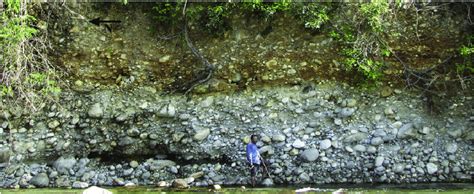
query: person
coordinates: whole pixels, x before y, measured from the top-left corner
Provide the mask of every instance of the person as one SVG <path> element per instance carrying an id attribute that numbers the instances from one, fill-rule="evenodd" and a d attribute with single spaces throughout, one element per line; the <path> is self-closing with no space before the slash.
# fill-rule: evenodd
<path id="1" fill-rule="evenodd" d="M 258 136 L 256 135 L 251 135 L 251 142 L 247 145 L 246 150 L 247 161 L 250 167 L 251 177 L 252 186 L 255 186 L 257 173 L 260 169 L 261 162 L 260 157 L 260 156 L 257 145 L 256 144 L 258 141 Z"/>

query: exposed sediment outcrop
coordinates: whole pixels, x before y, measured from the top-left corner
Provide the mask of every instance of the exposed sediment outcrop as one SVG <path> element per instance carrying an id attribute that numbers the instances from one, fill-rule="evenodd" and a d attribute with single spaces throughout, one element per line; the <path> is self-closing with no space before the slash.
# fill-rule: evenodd
<path id="1" fill-rule="evenodd" d="M 397 183 L 404 182 L 433 182 L 472 181 L 473 151 L 472 142 L 474 138 L 473 123 L 472 97 L 459 97 L 446 101 L 446 109 L 437 115 L 428 115 L 423 109 L 422 100 L 410 92 L 396 89 L 389 97 L 382 97 L 379 92 L 352 88 L 342 84 L 322 83 L 313 85 L 311 90 L 303 90 L 300 86 L 263 89 L 232 94 L 216 94 L 201 96 L 194 96 L 189 100 L 182 96 L 162 95 L 152 88 L 140 87 L 130 91 L 116 91 L 106 90 L 83 93 L 72 92 L 65 94 L 61 105 L 53 105 L 35 114 L 23 114 L 14 110 L 2 110 L 1 127 L 3 145 L 1 149 L 0 187 L 18 187 L 70 186 L 79 188 L 90 185 L 123 185 L 129 182 L 141 185 L 154 185 L 163 180 L 168 181 L 178 178 L 193 177 L 186 179 L 190 185 L 202 186 L 212 184 L 246 184 L 249 171 L 245 163 L 245 146 L 251 134 L 261 135 L 261 140 L 258 144 L 263 155 L 268 160 L 270 172 L 276 184 L 318 183 L 381 182 Z"/>

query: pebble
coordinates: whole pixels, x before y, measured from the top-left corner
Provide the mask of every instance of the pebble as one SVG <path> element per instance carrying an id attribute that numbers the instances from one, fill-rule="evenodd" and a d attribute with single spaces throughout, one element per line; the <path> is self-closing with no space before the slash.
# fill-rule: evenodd
<path id="1" fill-rule="evenodd" d="M 366 147 L 362 145 L 359 144 L 355 146 L 354 145 L 353 150 L 360 152 L 365 152 L 366 151 Z"/>
<path id="2" fill-rule="evenodd" d="M 456 152 L 458 148 L 456 143 L 448 143 L 447 147 L 446 145 L 446 150 L 447 152 L 452 154 L 456 153 Z"/>
<path id="3" fill-rule="evenodd" d="M 305 142 L 302 141 L 298 139 L 296 140 L 292 143 L 292 146 L 295 148 L 299 148 L 297 149 L 305 147 L 306 143 L 305 145 Z"/>
<path id="4" fill-rule="evenodd" d="M 317 149 L 311 148 L 312 149 L 308 149 L 304 151 L 300 154 L 301 159 L 303 159 L 303 161 L 310 162 L 312 162 L 316 160 L 319 156 L 319 151 Z"/>
<path id="5" fill-rule="evenodd" d="M 331 146 L 331 140 L 327 139 L 323 140 L 320 142 L 320 149 L 324 150 L 330 148 Z"/>
<path id="6" fill-rule="evenodd" d="M 377 158 L 376 156 L 375 162 L 375 166 L 378 166 L 376 167 L 381 166 L 382 166 L 382 165 L 384 161 L 384 157 L 380 156 L 378 156 Z"/>
<path id="7" fill-rule="evenodd" d="M 210 133 L 210 129 L 208 128 L 204 128 L 206 129 L 202 129 L 196 132 L 196 133 L 193 137 L 193 139 L 197 141 L 201 141 L 207 138 Z"/>
<path id="8" fill-rule="evenodd" d="M 77 189 L 84 189 L 90 186 L 89 185 L 89 184 L 85 182 L 75 181 L 74 183 L 73 181 L 72 188 Z"/>
<path id="9" fill-rule="evenodd" d="M 133 160 L 134 161 L 131 161 L 129 165 L 133 168 L 134 168 L 138 167 L 139 163 L 137 161 Z"/>
<path id="10" fill-rule="evenodd" d="M 371 139 L 371 145 L 377 146 L 383 144 L 384 141 L 383 140 L 381 137 L 375 137 Z"/>
<path id="11" fill-rule="evenodd" d="M 438 170 L 437 164 L 436 166 L 434 163 L 428 163 L 426 166 L 428 174 L 433 174 L 437 172 Z"/>
<path id="12" fill-rule="evenodd" d="M 165 63 L 170 61 L 171 57 L 170 55 L 165 55 L 161 57 L 160 56 L 159 61 L 161 63 Z"/>
<path id="13" fill-rule="evenodd" d="M 103 110 L 100 103 L 96 103 L 92 105 L 88 112 L 89 117 L 94 118 L 100 118 L 102 117 L 104 113 L 103 114 Z"/>

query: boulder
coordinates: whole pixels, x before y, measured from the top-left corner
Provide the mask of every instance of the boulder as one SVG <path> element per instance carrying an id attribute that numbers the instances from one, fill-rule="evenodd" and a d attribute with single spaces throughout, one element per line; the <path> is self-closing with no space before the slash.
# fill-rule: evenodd
<path id="1" fill-rule="evenodd" d="M 323 140 L 320 142 L 320 149 L 324 150 L 330 148 L 331 146 L 331 140 L 327 139 Z"/>
<path id="2" fill-rule="evenodd" d="M 40 173 L 38 174 L 31 179 L 30 182 L 31 184 L 37 187 L 47 187 L 49 184 L 49 178 L 47 174 L 45 173 Z"/>
<path id="3" fill-rule="evenodd" d="M 450 143 L 452 144 L 448 144 L 446 147 L 446 151 L 451 154 L 456 153 L 456 152 L 458 148 L 457 144 L 455 143 Z"/>
<path id="4" fill-rule="evenodd" d="M 85 182 L 75 181 L 74 183 L 73 181 L 72 188 L 77 189 L 83 189 L 89 187 L 89 184 Z"/>
<path id="5" fill-rule="evenodd" d="M 284 135 L 280 134 L 277 134 L 272 136 L 272 140 L 276 142 L 282 142 L 286 140 L 286 137 Z"/>
<path id="6" fill-rule="evenodd" d="M 309 162 L 315 161 L 319 156 L 319 151 L 317 149 L 313 148 L 309 149 L 308 149 L 304 151 L 300 154 L 300 158 L 304 161 Z"/>
<path id="7" fill-rule="evenodd" d="M 157 184 L 158 187 L 168 187 L 169 185 L 169 183 L 165 181 L 159 181 Z"/>
<path id="8" fill-rule="evenodd" d="M 76 159 L 72 157 L 66 157 L 68 158 L 62 157 L 61 157 L 55 161 L 53 165 L 54 169 L 55 167 L 57 171 L 62 174 L 69 174 L 69 170 L 76 164 Z"/>
<path id="9" fill-rule="evenodd" d="M 382 144 L 384 142 L 382 138 L 380 137 L 374 137 L 373 139 L 372 137 L 370 144 L 371 142 L 371 145 L 377 146 Z"/>
<path id="10" fill-rule="evenodd" d="M 220 185 L 216 184 L 214 186 L 213 184 L 213 189 L 216 190 L 221 190 L 222 189 Z"/>
<path id="11" fill-rule="evenodd" d="M 407 138 L 415 136 L 414 129 L 413 130 L 413 125 L 412 123 L 409 123 L 402 125 L 400 129 L 398 130 L 397 137 L 400 138 Z"/>
<path id="12" fill-rule="evenodd" d="M 339 117 L 345 118 L 346 117 L 350 117 L 355 111 L 355 109 L 353 108 L 343 108 L 339 113 Z"/>
<path id="13" fill-rule="evenodd" d="M 196 133 L 193 137 L 193 139 L 197 141 L 201 141 L 208 137 L 209 133 L 210 135 L 210 129 L 208 128 L 204 128 L 206 129 L 202 129 L 196 132 Z"/>
<path id="14" fill-rule="evenodd" d="M 269 187 L 269 186 L 273 186 L 274 184 L 273 180 L 269 178 L 267 178 L 263 180 L 261 184 L 264 186 Z"/>
<path id="15" fill-rule="evenodd" d="M 343 141 L 346 143 L 361 142 L 359 141 L 365 140 L 368 136 L 368 134 L 366 133 L 360 132 L 356 132 L 358 133 L 351 134 L 345 137 Z"/>
<path id="16" fill-rule="evenodd" d="M 112 194 L 112 192 L 102 188 L 96 186 L 92 186 L 90 187 L 85 190 L 84 190 L 82 194 Z"/>
<path id="17" fill-rule="evenodd" d="M 94 118 L 100 118 L 102 117 L 104 113 L 102 107 L 100 103 L 96 103 L 92 105 L 88 112 L 89 117 Z"/>
<path id="18" fill-rule="evenodd" d="M 437 172 L 438 170 L 437 164 L 436 166 L 434 163 L 428 163 L 426 166 L 428 174 L 433 174 Z"/>
<path id="19" fill-rule="evenodd" d="M 187 182 L 185 181 L 187 180 L 181 179 L 175 179 L 174 181 L 173 179 L 172 186 L 172 187 L 180 189 L 184 189 L 189 187 Z"/>

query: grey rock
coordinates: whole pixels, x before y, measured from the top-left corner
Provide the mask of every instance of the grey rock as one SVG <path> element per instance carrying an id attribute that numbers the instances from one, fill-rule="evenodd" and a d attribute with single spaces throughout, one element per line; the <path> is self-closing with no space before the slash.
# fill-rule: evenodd
<path id="1" fill-rule="evenodd" d="M 447 152 L 453 154 L 454 152 L 455 154 L 458 148 L 457 144 L 455 143 L 451 143 L 446 146 L 446 150 Z"/>
<path id="2" fill-rule="evenodd" d="M 462 130 L 460 129 L 448 129 L 447 131 L 448 135 L 449 135 L 454 138 L 457 138 L 461 136 L 462 134 Z"/>
<path id="3" fill-rule="evenodd" d="M 74 183 L 73 181 L 72 188 L 79 189 L 84 189 L 90 186 L 89 185 L 89 184 L 85 182 L 75 181 Z"/>
<path id="4" fill-rule="evenodd" d="M 30 180 L 30 183 L 37 187 L 47 187 L 49 184 L 49 178 L 47 174 L 45 173 L 39 173 Z"/>
<path id="5" fill-rule="evenodd" d="M 309 175 L 307 173 L 303 173 L 299 175 L 299 179 L 304 183 L 310 182 L 310 180 L 311 180 Z"/>
<path id="6" fill-rule="evenodd" d="M 387 115 L 393 115 L 394 113 L 393 109 L 391 108 L 393 107 L 387 107 L 384 109 L 384 113 Z"/>
<path id="7" fill-rule="evenodd" d="M 379 156 L 377 157 L 376 157 L 375 161 L 375 165 L 376 167 L 381 166 L 382 166 L 382 165 L 384 161 L 384 157 L 383 156 Z"/>
<path id="8" fill-rule="evenodd" d="M 429 174 L 433 174 L 437 172 L 438 170 L 437 164 L 436 166 L 434 163 L 429 163 L 426 165 L 427 171 Z"/>
<path id="9" fill-rule="evenodd" d="M 398 131 L 397 136 L 399 138 L 405 138 L 414 137 L 415 135 L 413 127 L 413 124 L 412 123 L 408 123 L 403 125 L 402 126 Z"/>
<path id="10" fill-rule="evenodd" d="M 173 104 L 169 103 L 170 104 L 163 105 L 157 114 L 157 116 L 162 117 L 169 118 L 173 118 L 176 114 L 176 108 Z"/>
<path id="11" fill-rule="evenodd" d="M 60 124 L 61 123 L 57 120 L 54 120 L 48 123 L 48 127 L 51 129 L 53 129 L 59 126 Z"/>
<path id="12" fill-rule="evenodd" d="M 173 179 L 172 186 L 172 187 L 182 189 L 187 188 L 189 187 L 187 181 L 184 179 L 175 179 L 174 181 Z"/>
<path id="13" fill-rule="evenodd" d="M 346 103 L 347 107 L 355 107 L 357 104 L 357 100 L 353 99 L 348 99 Z"/>
<path id="14" fill-rule="evenodd" d="M 197 141 L 201 141 L 208 137 L 209 133 L 210 135 L 210 129 L 208 128 L 204 128 L 206 129 L 202 129 L 196 132 L 196 133 L 193 137 L 193 139 Z"/>
<path id="15" fill-rule="evenodd" d="M 71 184 L 69 180 L 68 176 L 60 176 L 62 177 L 58 177 L 55 182 L 57 187 L 67 187 L 71 186 Z"/>
<path id="16" fill-rule="evenodd" d="M 273 186 L 274 184 L 273 180 L 269 178 L 267 178 L 263 180 L 261 184 L 264 186 L 269 187 L 269 186 Z"/>
<path id="17" fill-rule="evenodd" d="M 100 103 L 96 103 L 92 105 L 88 112 L 89 117 L 96 118 L 100 118 L 102 117 L 104 113 L 102 107 Z"/>
<path id="18" fill-rule="evenodd" d="M 178 173 L 178 169 L 174 166 L 171 166 L 169 169 L 170 172 L 174 174 L 177 174 Z"/>
<path id="19" fill-rule="evenodd" d="M 342 120 L 338 118 L 335 118 L 334 120 L 334 124 L 340 126 L 338 125 L 342 125 Z"/>
<path id="20" fill-rule="evenodd" d="M 357 144 L 359 145 L 354 146 L 353 149 L 354 150 L 360 152 L 365 152 L 366 151 L 366 147 L 363 145 Z"/>
<path id="21" fill-rule="evenodd" d="M 324 150 L 330 148 L 331 146 L 331 140 L 327 139 L 323 140 L 320 142 L 320 149 Z"/>
<path id="22" fill-rule="evenodd" d="M 377 146 L 382 144 L 384 142 L 382 138 L 380 137 L 375 137 L 371 139 L 371 145 Z"/>
<path id="23" fill-rule="evenodd" d="M 69 174 L 70 168 L 71 170 L 76 163 L 76 159 L 72 157 L 66 157 L 68 158 L 62 157 L 61 157 L 55 161 L 53 165 L 59 173 L 64 174 Z"/>
<path id="24" fill-rule="evenodd" d="M 345 118 L 345 117 L 349 117 L 352 116 L 355 111 L 355 109 L 353 108 L 344 108 L 339 112 L 339 116 Z"/>
<path id="25" fill-rule="evenodd" d="M 367 133 L 357 132 L 358 133 L 351 134 L 345 137 L 343 141 L 346 143 L 361 142 L 359 141 L 365 140 L 368 136 L 368 134 Z"/>
<path id="26" fill-rule="evenodd" d="M 393 168 L 393 171 L 396 173 L 400 173 L 404 171 L 405 166 L 402 164 L 395 164 Z"/>
<path id="27" fill-rule="evenodd" d="M 308 149 L 304 151 L 300 154 L 300 158 L 304 160 L 302 161 L 310 162 L 315 161 L 319 156 L 319 151 L 317 149 L 311 148 L 312 149 Z"/>
<path id="28" fill-rule="evenodd" d="M 272 140 L 276 142 L 282 142 L 286 140 L 286 137 L 284 135 L 280 134 L 277 134 L 272 136 Z"/>
<path id="29" fill-rule="evenodd" d="M 138 167 L 139 163 L 136 161 L 134 160 L 130 162 L 129 165 L 133 168 L 134 168 Z"/>
<path id="30" fill-rule="evenodd" d="M 157 160 L 149 159 L 147 162 L 151 171 L 158 171 L 165 168 L 165 167 L 169 167 L 177 165 L 176 164 L 176 163 L 170 160 Z"/>
<path id="31" fill-rule="evenodd" d="M 306 146 L 305 142 L 302 141 L 298 139 L 296 140 L 292 143 L 292 146 L 295 148 L 302 148 Z"/>
<path id="32" fill-rule="evenodd" d="M 204 108 L 210 107 L 214 102 L 214 97 L 212 96 L 208 96 L 207 98 L 200 103 L 200 106 Z"/>

